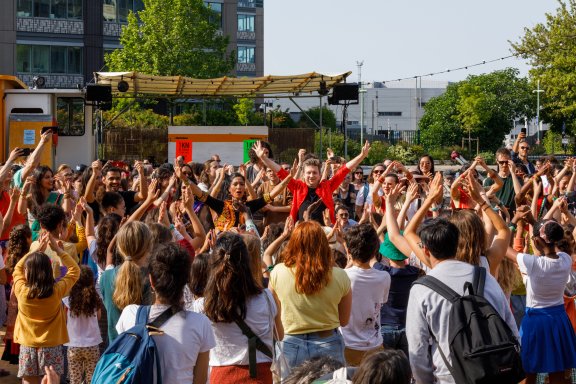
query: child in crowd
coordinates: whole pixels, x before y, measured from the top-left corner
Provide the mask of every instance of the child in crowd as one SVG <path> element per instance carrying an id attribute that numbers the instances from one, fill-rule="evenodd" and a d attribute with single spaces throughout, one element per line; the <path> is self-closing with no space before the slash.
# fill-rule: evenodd
<path id="1" fill-rule="evenodd" d="M 95 288 L 94 281 L 94 274 L 88 266 L 81 266 L 79 279 L 71 289 L 69 297 L 62 299 L 67 309 L 67 327 L 70 340 L 67 344 L 68 368 L 71 384 L 81 384 L 83 376 L 88 384 L 90 381 L 100 355 L 99 345 L 102 341 L 98 321 L 101 315 L 102 302 Z"/>
<path id="2" fill-rule="evenodd" d="M 18 377 L 22 378 L 24 383 L 39 384 L 44 371 L 44 367 L 52 364 L 59 375 L 63 374 L 63 368 L 64 358 L 61 345 L 69 341 L 63 307 L 61 303 L 62 298 L 66 296 L 79 277 L 79 267 L 69 254 L 62 249 L 59 242 L 49 233 L 44 232 L 40 238 L 38 251 L 31 253 L 24 257 L 16 264 L 14 272 L 14 291 L 18 301 L 19 314 L 16 320 L 14 334 L 14 341 L 20 344 L 19 366 Z M 66 274 L 55 284 L 50 258 L 44 252 L 48 245 L 61 260 L 63 265 L 67 270 Z"/>

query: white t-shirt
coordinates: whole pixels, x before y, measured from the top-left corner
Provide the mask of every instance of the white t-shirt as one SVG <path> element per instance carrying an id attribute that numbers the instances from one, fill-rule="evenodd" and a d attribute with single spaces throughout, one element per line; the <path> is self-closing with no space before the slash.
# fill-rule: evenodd
<path id="1" fill-rule="evenodd" d="M 216 345 L 209 319 L 205 315 L 188 311 L 180 311 L 167 320 L 160 328 L 164 331 L 164 335 L 153 336 L 155 342 L 159 351 L 163 383 L 168 384 L 192 383 L 194 377 L 193 372 L 196 362 L 199 353 L 208 351 Z M 135 324 L 138 305 L 129 305 L 123 310 L 115 329 L 120 333 L 132 328 Z M 155 305 L 151 306 L 149 320 L 153 320 L 168 308 L 168 305 Z"/>
<path id="2" fill-rule="evenodd" d="M 248 340 L 236 323 L 218 323 L 212 323 L 212 326 L 216 340 L 216 347 L 210 351 L 210 366 L 249 365 L 248 352 Z M 270 291 L 266 289 L 261 294 L 251 297 L 247 302 L 247 315 L 244 321 L 257 336 L 273 351 L 273 331 L 274 321 L 277 311 L 275 303 Z M 256 351 L 257 363 L 262 363 L 271 362 L 271 359 L 259 351 Z M 204 298 L 196 300 L 203 311 Z"/>
<path id="3" fill-rule="evenodd" d="M 380 310 L 382 305 L 387 302 L 391 282 L 391 278 L 388 272 L 375 269 L 364 269 L 354 266 L 344 270 L 351 281 L 352 301 L 351 313 L 348 325 L 340 328 L 341 330 L 346 347 L 357 350 L 370 350 L 382 345 L 383 340 L 380 331 Z"/>
<path id="4" fill-rule="evenodd" d="M 555 259 L 544 256 L 536 256 L 528 254 L 517 253 L 517 262 L 526 287 L 526 306 L 533 308 L 544 308 L 563 304 L 563 293 L 571 271 L 572 261 L 570 256 L 563 252 L 557 252 L 558 258 Z"/>
<path id="5" fill-rule="evenodd" d="M 92 316 L 88 317 L 82 315 L 77 317 L 71 315 L 69 304 L 69 297 L 66 297 L 61 300 L 68 310 L 67 313 L 67 328 L 70 341 L 63 345 L 70 347 L 91 347 L 99 345 L 102 341 L 101 335 L 98 323 L 97 313 L 96 310 Z"/>

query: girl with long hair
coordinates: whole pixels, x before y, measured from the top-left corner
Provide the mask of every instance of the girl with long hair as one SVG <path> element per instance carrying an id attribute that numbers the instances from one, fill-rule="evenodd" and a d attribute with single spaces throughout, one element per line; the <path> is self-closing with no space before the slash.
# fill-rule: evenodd
<path id="1" fill-rule="evenodd" d="M 185 250 L 173 243 L 166 243 L 158 246 L 152 251 L 149 268 L 149 281 L 155 292 L 155 300 L 151 306 L 143 308 L 139 305 L 132 304 L 125 307 L 116 326 L 118 334 L 134 327 L 139 309 L 147 311 L 148 321 L 153 321 L 162 314 L 166 312 L 172 315 L 159 327 L 163 334 L 152 336 L 157 346 L 162 375 L 163 384 L 178 384 L 183 383 L 206 384 L 208 374 L 209 352 L 215 345 L 213 333 L 209 321 L 205 315 L 184 309 L 183 304 L 183 291 L 188 281 L 190 272 L 190 260 Z"/>
<path id="2" fill-rule="evenodd" d="M 17 263 L 29 252 L 32 234 L 28 225 L 16 225 L 10 232 L 6 260 L 6 268 L 11 280 L 14 269 Z M 8 305 L 6 325 L 6 331 L 4 339 L 5 347 L 4 352 L 1 359 L 7 361 L 11 364 L 18 364 L 19 349 L 19 345 L 13 341 L 14 328 L 18 311 L 18 303 L 13 286 L 13 281 L 8 282 L 11 287 Z"/>
<path id="3" fill-rule="evenodd" d="M 521 324 L 521 353 L 523 367 L 527 374 L 526 383 L 531 384 L 536 382 L 537 373 L 549 373 L 550 384 L 564 383 L 564 371 L 576 367 L 576 335 L 565 310 L 563 296 L 565 287 L 571 271 L 572 261 L 571 256 L 563 252 L 557 245 L 564 239 L 564 231 L 561 225 L 552 220 L 544 220 L 533 226 L 532 242 L 535 255 L 517 252 L 510 247 L 506 255 L 512 262 L 517 264 L 523 277 L 526 287 L 526 311 Z"/>
<path id="4" fill-rule="evenodd" d="M 71 384 L 82 384 L 83 375 L 87 383 L 91 382 L 92 375 L 100 355 L 99 345 L 102 341 L 98 321 L 101 315 L 102 301 L 94 286 L 94 274 L 88 266 L 81 266 L 79 279 L 70 291 L 69 297 L 64 298 L 63 302 L 67 309 L 67 327 L 70 340 L 67 345 L 68 368 Z"/>
<path id="5" fill-rule="evenodd" d="M 204 312 L 211 321 L 216 341 L 216 347 L 211 351 L 210 360 L 211 369 L 210 382 L 221 384 L 242 382 L 243 383 L 272 383 L 271 367 L 271 359 L 257 350 L 256 354 L 257 372 L 256 379 L 249 376 L 249 351 L 247 339 L 237 322 L 244 322 L 272 351 L 273 345 L 273 327 L 277 326 L 278 334 L 282 337 L 283 332 L 277 305 L 268 290 L 263 289 L 261 283 L 254 278 L 251 267 L 250 256 L 245 244 L 239 234 L 225 233 L 218 238 L 210 260 L 210 273 L 204 293 Z"/>
<path id="6" fill-rule="evenodd" d="M 151 304 L 152 296 L 148 279 L 148 258 L 152 246 L 150 230 L 143 222 L 133 221 L 123 225 L 116 236 L 116 248 L 123 260 L 121 264 L 110 269 L 105 270 L 101 277 L 100 286 L 105 308 L 107 313 L 109 342 L 111 342 L 117 337 L 116 326 L 122 310 L 130 304 Z"/>
<path id="7" fill-rule="evenodd" d="M 298 366 L 304 361 L 322 354 L 328 355 L 344 363 L 344 343 L 338 327 L 347 325 L 350 317 L 352 295 L 350 279 L 342 269 L 333 266 L 332 254 L 324 231 L 317 222 L 309 221 L 300 224 L 295 228 L 283 253 L 283 263 L 276 264 L 271 274 L 269 286 L 277 300 L 282 303 L 282 323 L 286 333 L 282 342 L 284 353 L 291 368 Z M 290 372 L 282 372 L 283 377 Z"/>
<path id="8" fill-rule="evenodd" d="M 15 325 L 14 334 L 14 341 L 20 345 L 18 378 L 22 378 L 23 383 L 34 383 L 39 384 L 44 373 L 44 366 L 53 366 L 60 375 L 64 373 L 62 345 L 69 341 L 66 325 L 65 314 L 61 301 L 68 293 L 79 277 L 79 267 L 72 257 L 61 248 L 60 242 L 47 232 L 40 236 L 40 249 L 23 257 L 16 265 L 14 271 L 14 291 L 18 301 L 18 314 Z M 48 244 L 60 258 L 67 269 L 66 274 L 56 283 L 53 274 L 51 260 L 44 252 Z"/>

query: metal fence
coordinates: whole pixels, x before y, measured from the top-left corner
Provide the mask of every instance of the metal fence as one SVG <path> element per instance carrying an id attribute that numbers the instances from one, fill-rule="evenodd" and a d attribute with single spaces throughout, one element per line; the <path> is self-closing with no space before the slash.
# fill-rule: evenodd
<path id="1" fill-rule="evenodd" d="M 419 144 L 419 131 L 410 130 L 398 131 L 392 131 L 380 131 L 380 134 L 374 135 L 365 133 L 363 136 L 365 140 L 374 141 L 379 141 L 388 143 L 394 145 L 399 143 L 404 142 L 411 145 Z M 360 140 L 360 130 L 352 130 L 347 132 L 349 138 L 355 140 Z"/>

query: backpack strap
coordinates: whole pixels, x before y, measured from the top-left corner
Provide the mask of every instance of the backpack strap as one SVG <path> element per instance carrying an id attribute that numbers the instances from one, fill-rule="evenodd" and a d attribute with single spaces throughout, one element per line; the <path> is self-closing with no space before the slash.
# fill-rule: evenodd
<path id="1" fill-rule="evenodd" d="M 420 284 L 426 286 L 432 290 L 439 294 L 445 298 L 449 301 L 453 303 L 458 300 L 461 296 L 445 284 L 439 280 L 432 276 L 426 275 L 414 281 L 413 285 Z"/>
<path id="2" fill-rule="evenodd" d="M 256 350 L 261 352 L 268 357 L 273 358 L 272 352 L 268 346 L 262 342 L 262 341 L 239 316 L 235 320 L 235 322 L 239 327 L 244 335 L 248 338 L 249 366 L 250 378 L 257 378 L 257 371 Z"/>
<path id="3" fill-rule="evenodd" d="M 486 274 L 487 272 L 485 268 L 479 266 L 475 266 L 474 269 L 473 285 L 474 293 L 475 295 L 482 296 L 484 295 L 484 290 L 486 278 Z"/>
<path id="4" fill-rule="evenodd" d="M 150 308 L 150 306 L 139 306 L 137 311 L 136 318 L 136 324 L 134 325 L 146 325 L 148 319 Z"/>
<path id="5" fill-rule="evenodd" d="M 147 324 L 147 325 L 155 328 L 159 328 L 168 320 L 175 314 L 180 311 L 176 308 L 172 306 L 168 308 L 163 312 L 153 321 Z"/>

